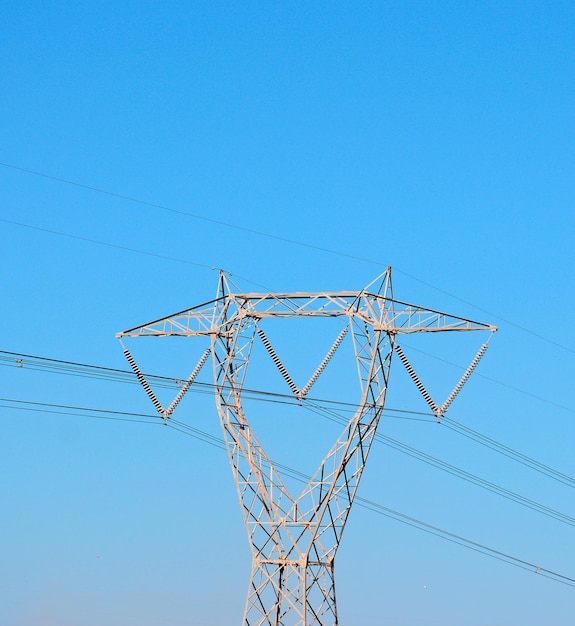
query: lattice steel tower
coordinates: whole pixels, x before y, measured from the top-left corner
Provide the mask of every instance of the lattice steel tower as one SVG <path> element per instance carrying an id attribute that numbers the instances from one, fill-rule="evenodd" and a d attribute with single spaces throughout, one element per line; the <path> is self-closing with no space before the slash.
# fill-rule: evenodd
<path id="1" fill-rule="evenodd" d="M 120 333 L 117 337 L 168 336 L 201 336 L 210 338 L 210 345 L 169 407 L 163 408 L 129 351 L 123 347 L 128 361 L 162 418 L 167 419 L 193 383 L 205 362 L 212 356 L 217 408 L 252 550 L 252 573 L 243 621 L 244 626 L 336 626 L 338 622 L 334 577 L 334 560 L 384 406 L 392 355 L 395 351 L 435 415 L 440 419 L 475 368 L 487 346 L 485 342 L 446 401 L 440 405 L 436 404 L 422 383 L 397 342 L 398 335 L 452 331 L 496 331 L 495 327 L 393 300 L 390 267 L 373 290 L 327 293 L 236 293 L 224 273 L 220 273 L 218 295 L 213 301 Z M 351 337 L 357 366 L 360 398 L 355 412 L 299 496 L 292 494 L 253 431 L 243 408 L 241 396 L 254 341 L 262 342 L 295 397 L 302 403 L 342 343 Z M 295 317 L 340 318 L 342 328 L 335 341 L 305 386 L 299 388 L 280 360 L 264 329 L 266 319 Z"/>

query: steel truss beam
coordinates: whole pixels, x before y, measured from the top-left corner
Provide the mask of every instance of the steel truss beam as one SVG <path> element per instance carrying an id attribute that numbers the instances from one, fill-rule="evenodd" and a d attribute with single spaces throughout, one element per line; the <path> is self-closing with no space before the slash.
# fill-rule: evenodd
<path id="1" fill-rule="evenodd" d="M 216 404 L 252 551 L 252 572 L 243 622 L 244 626 L 334 626 L 338 624 L 334 574 L 334 560 L 384 406 L 392 355 L 395 349 L 418 387 L 439 419 L 468 378 L 485 351 L 483 347 L 443 406 L 434 403 L 396 342 L 397 335 L 427 332 L 465 331 L 496 331 L 495 327 L 393 300 L 390 267 L 375 291 L 326 293 L 234 293 L 225 275 L 221 273 L 218 297 L 214 301 L 117 334 L 119 338 L 142 336 L 210 336 L 216 394 Z M 296 398 L 303 401 L 348 334 L 352 339 L 359 380 L 360 400 L 356 411 L 299 495 L 292 494 L 253 431 L 243 409 L 242 392 L 254 341 L 261 341 Z M 260 325 L 265 318 L 288 318 L 293 317 L 342 317 L 344 328 L 306 385 L 298 389 Z M 162 408 L 129 352 L 125 349 L 129 362 L 161 415 L 167 419 L 202 367 L 205 354 L 169 409 Z"/>

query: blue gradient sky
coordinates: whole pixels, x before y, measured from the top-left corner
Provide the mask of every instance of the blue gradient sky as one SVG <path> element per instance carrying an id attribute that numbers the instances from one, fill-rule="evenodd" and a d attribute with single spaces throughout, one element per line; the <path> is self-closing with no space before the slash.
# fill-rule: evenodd
<path id="1" fill-rule="evenodd" d="M 0 129 L 2 350 L 126 369 L 116 332 L 213 298 L 219 269 L 224 267 L 243 290 L 359 290 L 391 264 L 396 298 L 498 325 L 500 329 L 477 371 L 449 411 L 449 417 L 574 477 L 575 406 L 572 394 L 575 351 L 573 269 L 575 163 L 575 5 L 570 2 L 205 2 L 5 2 L 0 9 Z M 164 426 L 19 410 L 3 400 L 0 445 L 1 556 L 0 623 L 12 626 L 222 626 L 240 624 L 250 568 L 249 550 L 225 453 Z M 336 564 L 342 626 L 518 626 L 571 624 L 575 590 L 468 550 L 358 507 L 352 511 Z M 575 578 L 573 527 L 517 505 L 384 446 L 375 444 L 359 495 L 524 560 Z M 559 511 L 575 516 L 573 491 L 433 423 L 385 417 L 381 432 Z M 2 366 L 1 398 L 149 413 L 153 408 L 139 386 Z M 406 348 L 430 388 L 444 398 L 461 374 L 473 356 L 479 343 L 409 341 Z M 189 346 L 173 342 L 159 357 L 133 343 L 149 372 L 184 377 L 191 369 Z M 217 417 L 212 397 L 190 393 L 178 409 L 177 419 L 218 435 Z M 389 390 L 388 406 L 422 412 L 427 407 L 396 361 Z M 268 440 L 279 453 L 289 421 L 271 404 Z M 307 442 L 332 435 L 324 421 L 297 424 Z M 39 176 L 32 171 L 138 199 L 172 211 Z M 325 384 L 322 395 L 336 394 L 339 386 Z"/>

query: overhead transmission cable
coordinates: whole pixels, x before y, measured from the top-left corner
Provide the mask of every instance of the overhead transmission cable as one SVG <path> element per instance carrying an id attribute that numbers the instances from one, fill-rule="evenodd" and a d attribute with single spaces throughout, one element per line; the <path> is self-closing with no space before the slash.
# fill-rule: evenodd
<path id="1" fill-rule="evenodd" d="M 0 166 L 50 180 L 159 210 L 224 227 L 245 232 L 259 236 L 293 245 L 310 249 L 387 268 L 387 263 L 302 241 L 247 227 L 183 210 L 148 201 L 131 196 L 93 186 L 7 163 L 0 161 Z M 396 271 L 415 281 L 487 314 L 517 329 L 565 351 L 575 354 L 575 349 L 567 346 L 492 312 L 431 283 L 417 277 L 410 273 L 395 267 Z M 143 255 L 147 255 L 206 268 L 214 269 L 212 266 L 135 249 L 78 236 L 5 219 L 0 218 L 0 221 L 76 239 L 100 245 L 121 249 Z"/>
<path id="2" fill-rule="evenodd" d="M 445 540 L 522 569 L 532 572 L 556 582 L 575 588 L 575 578 L 564 575 L 466 538 L 384 506 L 372 500 L 356 496 L 357 505 L 370 511 L 397 521 Z M 0 408 L 26 410 L 45 413 L 143 423 L 150 425 L 160 425 L 157 416 L 132 412 L 91 408 L 86 407 L 0 398 Z M 218 449 L 225 450 L 225 444 L 222 439 L 172 418 L 166 424 L 171 429 L 199 440 Z M 282 464 L 274 463 L 295 480 L 306 483 L 310 477 L 301 472 Z"/>
<path id="3" fill-rule="evenodd" d="M 83 376 L 123 383 L 138 384 L 132 371 L 29 355 L 6 351 L 0 351 L 0 363 L 15 367 L 23 367 L 76 376 Z M 575 488 L 575 479 L 518 451 L 472 429 L 444 415 L 441 422 L 445 427 L 477 443 L 571 488 Z M 303 404 L 291 395 L 252 389 L 243 389 L 246 399 L 270 402 L 281 404 L 302 406 L 333 421 L 343 424 L 342 412 L 354 412 L 357 408 L 356 403 L 314 398 L 308 398 Z M 382 443 L 444 471 L 490 490 L 492 486 L 503 491 L 498 495 L 503 495 L 507 490 L 466 472 L 456 467 L 382 434 L 378 433 L 375 437 Z M 389 418 L 422 421 L 435 424 L 436 420 L 433 414 L 389 407 L 384 409 L 384 415 Z M 151 381 L 158 387 L 181 389 L 184 383 L 180 380 L 170 377 L 146 374 L 146 378 Z M 192 392 L 212 395 L 215 387 L 213 383 L 196 381 L 191 388 Z M 330 408 L 338 408 L 337 412 L 330 412 Z M 523 497 L 516 494 L 519 499 Z"/>
<path id="4" fill-rule="evenodd" d="M 387 436 L 377 432 L 375 436 L 376 441 L 443 471 L 473 484 L 502 497 L 568 525 L 575 526 L 575 518 L 560 512 L 470 473 Z M 41 407 L 57 408 L 60 412 L 67 411 L 90 410 L 81 407 L 65 405 L 51 405 L 46 403 L 0 398 L 0 402 L 13 403 L 19 408 L 26 406 L 31 406 L 33 410 L 41 410 Z M 306 401 L 303 406 L 316 413 L 339 424 L 345 425 L 347 420 L 338 415 L 335 411 L 329 410 L 314 403 Z M 111 414 L 120 416 L 133 415 L 140 417 L 150 417 L 145 414 L 134 414 L 129 412 L 92 409 L 92 413 Z M 181 428 L 186 425 L 174 420 L 173 424 L 179 424 Z M 1 405 L 5 408 L 15 408 L 9 405 Z M 191 426 L 187 428 L 194 430 Z"/>
<path id="5" fill-rule="evenodd" d="M 445 427 L 453 431 L 521 464 L 529 468 L 539 472 L 570 487 L 575 487 L 575 479 L 510 447 L 503 444 L 446 416 L 443 416 L 441 422 Z"/>
<path id="6" fill-rule="evenodd" d="M 6 223 L 33 230 L 93 244 L 106 247 L 120 250 L 170 261 L 190 265 L 207 269 L 216 269 L 209 265 L 184 259 L 169 256 L 142 250 L 126 246 L 103 241 L 87 237 L 77 235 L 57 230 L 42 227 L 0 217 L 0 221 Z"/>
<path id="7" fill-rule="evenodd" d="M 445 540 L 522 569 L 536 573 L 550 579 L 575 588 L 575 579 L 541 567 L 498 550 L 492 548 L 418 519 L 404 514 L 382 505 L 374 501 L 357 495 L 355 499 L 358 505 L 380 515 L 384 516 Z M 223 440 L 199 430 L 172 418 L 167 425 L 177 431 L 193 437 L 220 449 L 225 450 L 225 444 Z M 305 484 L 311 477 L 284 464 L 274 462 L 275 466 L 283 470 L 295 480 Z"/>
<path id="8" fill-rule="evenodd" d="M 84 377 L 140 385 L 133 371 L 51 358 L 0 350 L 0 364 L 9 367 L 37 370 L 66 375 Z M 299 401 L 290 394 L 245 388 L 242 390 L 248 398 L 265 400 L 270 397 L 279 403 L 294 405 L 300 405 Z M 180 389 L 185 381 L 177 378 L 146 373 L 145 377 L 157 387 L 161 388 Z M 404 417 L 406 419 L 416 419 L 436 424 L 436 419 L 428 412 L 406 410 L 389 407 L 384 411 L 400 414 L 419 416 L 415 418 Z M 339 400 L 323 399 L 314 399 L 328 405 L 338 405 L 342 411 L 354 412 L 358 406 L 354 403 Z M 196 381 L 189 391 L 212 394 L 215 387 L 214 383 Z"/>
<path id="9" fill-rule="evenodd" d="M 270 239 L 335 255 L 380 266 L 388 265 L 381 262 L 312 244 L 239 225 L 174 208 L 115 192 L 54 176 L 2 162 L 0 162 L 0 166 L 65 184 L 145 206 L 159 210 L 228 228 L 253 234 Z"/>
<path id="10" fill-rule="evenodd" d="M 96 418 L 103 419 L 134 422 L 157 425 L 157 417 L 146 414 L 114 410 L 91 408 L 72 405 L 68 405 L 6 398 L 0 398 L 0 408 L 15 410 L 22 410 L 62 415 Z"/>
<path id="11" fill-rule="evenodd" d="M 448 463 L 381 433 L 377 432 L 375 436 L 375 440 L 402 453 L 484 489 L 570 526 L 575 526 L 575 518 L 525 497 L 519 494 Z M 345 425 L 347 420 L 338 415 L 335 411 L 312 403 L 304 403 L 304 406 L 309 405 L 310 410 L 334 422 Z M 560 481 L 572 487 L 574 485 Z"/>

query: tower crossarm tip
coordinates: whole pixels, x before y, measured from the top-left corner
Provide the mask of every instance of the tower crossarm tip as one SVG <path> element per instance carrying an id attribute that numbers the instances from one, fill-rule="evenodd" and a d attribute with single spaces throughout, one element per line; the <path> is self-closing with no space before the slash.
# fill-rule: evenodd
<path id="1" fill-rule="evenodd" d="M 116 334 L 116 338 L 146 336 L 208 336 L 219 332 L 219 324 L 215 323 L 217 319 L 214 313 L 214 306 L 222 299 L 218 299 L 198 306 L 175 313 L 170 315 L 121 332 Z"/>
<path id="2" fill-rule="evenodd" d="M 395 335 L 402 334 L 410 334 L 426 332 L 488 331 L 493 333 L 498 330 L 496 326 L 449 314 L 393 300 L 393 307 L 388 308 L 376 328 L 380 329 Z"/>

